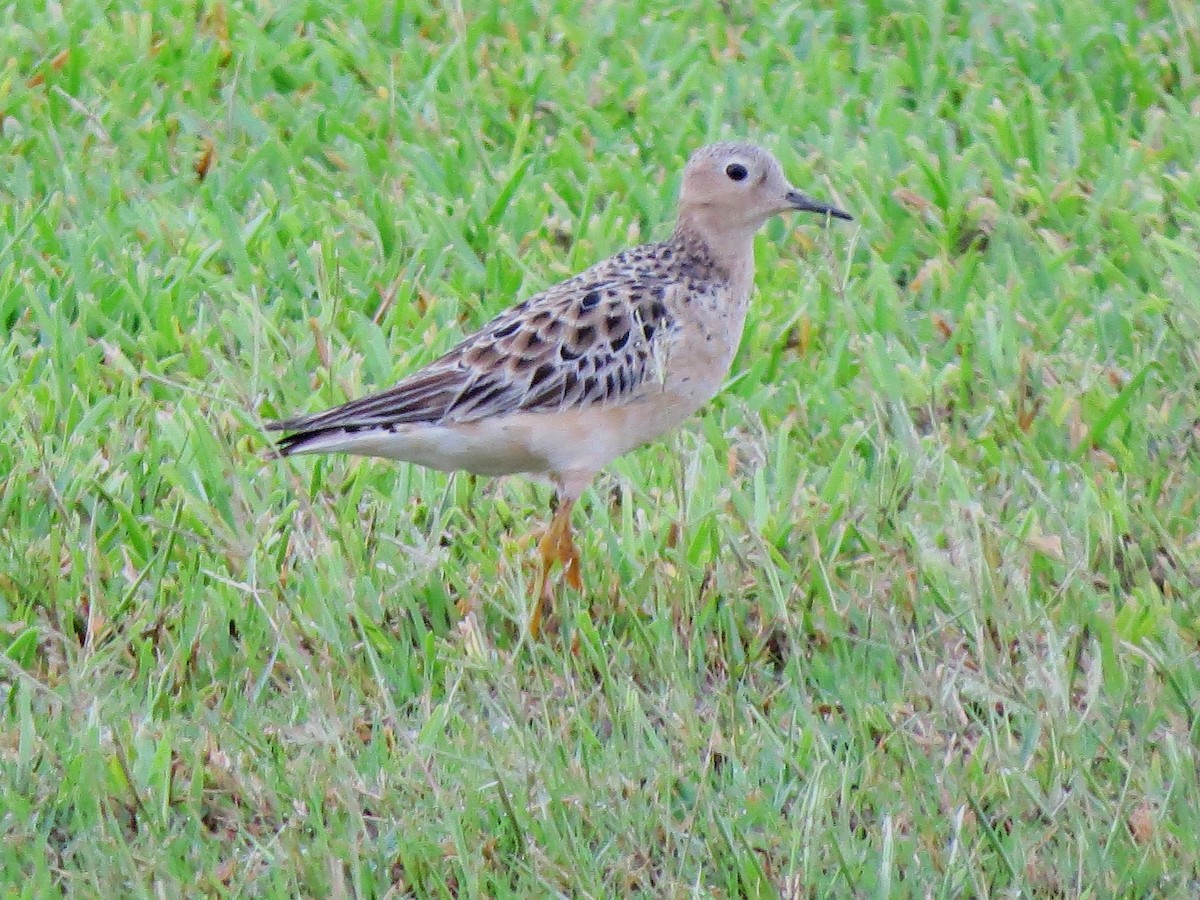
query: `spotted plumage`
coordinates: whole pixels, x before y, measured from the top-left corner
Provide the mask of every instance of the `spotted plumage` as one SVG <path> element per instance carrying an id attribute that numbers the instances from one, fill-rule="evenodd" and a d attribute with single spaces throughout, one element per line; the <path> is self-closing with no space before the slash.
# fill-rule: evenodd
<path id="1" fill-rule="evenodd" d="M 665 353 L 676 336 L 676 318 L 667 307 L 668 293 L 691 297 L 707 296 L 721 277 L 708 258 L 694 259 L 673 240 L 625 251 L 503 313 L 434 362 L 392 388 L 315 415 L 297 417 L 271 424 L 272 428 L 293 432 L 279 443 L 285 453 L 305 452 L 306 445 L 341 432 L 350 435 L 367 428 L 386 428 L 403 424 L 453 425 L 518 413 L 552 413 L 570 408 L 630 402 L 651 389 L 655 355 Z"/>
<path id="2" fill-rule="evenodd" d="M 668 239 L 621 252 L 509 309 L 435 361 L 386 390 L 316 414 L 293 417 L 268 426 L 287 433 L 277 445 L 282 455 L 336 451 L 404 460 L 448 471 L 463 470 L 490 475 L 524 472 L 547 475 L 557 484 L 562 504 L 543 542 L 543 599 L 548 599 L 547 573 L 552 562 L 564 562 L 569 583 L 579 587 L 578 558 L 570 538 L 569 513 L 574 502 L 598 470 L 614 458 L 661 435 L 691 415 L 721 387 L 740 339 L 753 282 L 753 236 L 768 218 L 790 209 L 849 219 L 849 215 L 793 189 L 771 153 L 749 144 L 716 144 L 696 151 L 685 168 L 676 229 Z M 530 625 L 535 631 L 542 609 L 539 604 Z"/>

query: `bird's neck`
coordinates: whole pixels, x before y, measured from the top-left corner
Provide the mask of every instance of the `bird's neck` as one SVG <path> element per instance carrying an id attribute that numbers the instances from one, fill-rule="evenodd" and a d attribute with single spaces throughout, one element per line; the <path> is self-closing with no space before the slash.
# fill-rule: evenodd
<path id="1" fill-rule="evenodd" d="M 719 220 L 711 209 L 699 207 L 681 209 L 672 241 L 687 255 L 705 261 L 723 277 L 737 293 L 748 295 L 752 286 L 754 273 L 754 238 L 757 228 L 743 227 Z"/>

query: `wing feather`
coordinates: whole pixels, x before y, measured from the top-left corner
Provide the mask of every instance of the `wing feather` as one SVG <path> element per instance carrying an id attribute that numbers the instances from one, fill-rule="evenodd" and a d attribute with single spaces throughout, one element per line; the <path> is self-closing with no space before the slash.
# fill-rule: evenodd
<path id="1" fill-rule="evenodd" d="M 629 403 L 654 379 L 664 353 L 675 336 L 675 326 L 664 299 L 675 286 L 667 279 L 649 277 L 642 267 L 628 263 L 641 261 L 650 248 L 637 248 L 609 259 L 501 314 L 437 360 L 386 390 L 319 413 L 282 420 L 267 427 L 296 434 L 283 438 L 283 450 L 314 433 L 419 423 L 438 424 L 464 423 L 521 412 L 550 413 L 579 405 Z"/>

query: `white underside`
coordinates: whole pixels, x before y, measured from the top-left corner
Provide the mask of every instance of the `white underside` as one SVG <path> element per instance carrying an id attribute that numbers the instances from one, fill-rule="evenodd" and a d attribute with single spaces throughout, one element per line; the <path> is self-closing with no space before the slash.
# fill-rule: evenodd
<path id="1" fill-rule="evenodd" d="M 599 407 L 548 414 L 522 413 L 470 423 L 444 426 L 421 424 L 395 426 L 395 430 L 365 430 L 353 433 L 330 432 L 307 443 L 295 453 L 339 452 L 404 461 L 447 472 L 463 471 L 492 476 L 521 473 L 550 475 L 568 492 L 582 489 L 600 469 L 619 456 L 654 439 L 684 421 L 700 404 L 687 399 L 664 408 L 662 403 L 637 402 L 618 407 Z"/>

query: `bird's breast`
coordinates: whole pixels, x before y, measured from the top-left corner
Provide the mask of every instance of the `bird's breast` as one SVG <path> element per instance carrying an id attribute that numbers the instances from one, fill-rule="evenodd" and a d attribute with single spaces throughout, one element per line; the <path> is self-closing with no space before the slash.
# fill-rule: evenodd
<path id="1" fill-rule="evenodd" d="M 675 333 L 669 352 L 668 374 L 663 386 L 667 393 L 674 395 L 682 406 L 689 407 L 688 415 L 717 393 L 726 378 L 743 333 L 748 298 L 728 292 L 699 293 L 683 303 L 677 312 Z"/>

